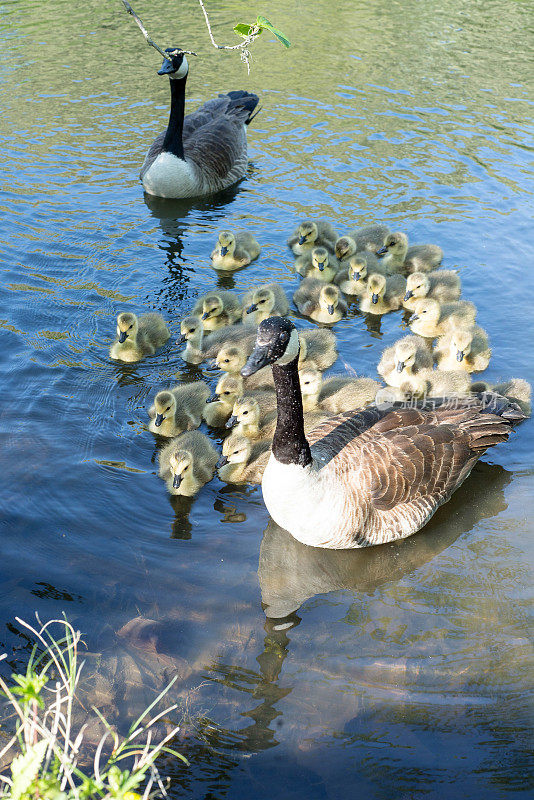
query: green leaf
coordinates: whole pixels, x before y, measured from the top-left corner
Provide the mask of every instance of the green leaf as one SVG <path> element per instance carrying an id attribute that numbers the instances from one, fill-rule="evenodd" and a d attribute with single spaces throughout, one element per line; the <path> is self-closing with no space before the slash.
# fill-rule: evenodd
<path id="1" fill-rule="evenodd" d="M 273 26 L 271 22 L 264 17 L 258 14 L 256 24 L 261 28 L 266 29 L 272 32 L 275 36 L 285 47 L 289 48 L 291 44 L 290 40 L 278 29 Z"/>
<path id="2" fill-rule="evenodd" d="M 35 779 L 41 763 L 44 757 L 48 745 L 47 741 L 43 739 L 27 749 L 25 753 L 18 756 L 12 761 L 11 768 L 12 779 L 11 796 L 11 800 L 20 800 L 21 796 L 28 790 Z"/>
<path id="3" fill-rule="evenodd" d="M 238 23 L 233 29 L 235 33 L 244 37 L 248 36 L 253 26 L 248 24 L 242 23 Z M 261 29 L 258 33 L 258 36 L 261 32 Z"/>

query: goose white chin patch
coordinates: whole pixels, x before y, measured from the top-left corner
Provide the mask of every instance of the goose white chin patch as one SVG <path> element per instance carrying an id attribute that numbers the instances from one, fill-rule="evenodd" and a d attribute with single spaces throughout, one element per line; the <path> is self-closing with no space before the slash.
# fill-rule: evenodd
<path id="1" fill-rule="evenodd" d="M 188 62 L 184 54 L 182 63 L 179 69 L 175 72 L 170 74 L 170 79 L 181 79 L 185 77 L 188 73 Z"/>
<path id="2" fill-rule="evenodd" d="M 284 365 L 289 363 L 294 360 L 297 356 L 299 352 L 299 346 L 300 348 L 298 333 L 296 329 L 291 332 L 289 341 L 285 351 L 283 355 L 275 362 L 279 365 Z"/>

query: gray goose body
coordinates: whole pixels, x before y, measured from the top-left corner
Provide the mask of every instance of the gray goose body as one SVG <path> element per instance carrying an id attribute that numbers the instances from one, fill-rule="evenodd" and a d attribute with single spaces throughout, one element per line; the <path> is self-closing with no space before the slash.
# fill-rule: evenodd
<path id="1" fill-rule="evenodd" d="M 418 531 L 466 478 L 476 462 L 487 448 L 507 440 L 513 424 L 525 418 L 516 404 L 498 395 L 466 398 L 456 401 L 454 409 L 444 400 L 428 401 L 419 408 L 379 408 L 373 405 L 358 413 L 350 412 L 333 417 L 316 427 L 306 439 L 302 422 L 302 403 L 297 373 L 298 340 L 289 321 L 272 318 L 260 324 L 256 346 L 243 372 L 271 362 L 277 392 L 278 414 L 271 455 L 261 483 L 265 502 L 273 519 L 300 541 L 308 545 L 335 549 L 365 547 L 398 540 Z"/>
<path id="2" fill-rule="evenodd" d="M 171 109 L 168 128 L 155 139 L 146 156 L 140 172 L 140 178 L 146 193 L 166 198 L 178 198 L 197 197 L 212 194 L 225 189 L 244 177 L 248 165 L 246 127 L 253 117 L 253 113 L 259 101 L 257 95 L 243 91 L 233 91 L 208 101 L 194 112 L 184 118 L 185 87 L 188 71 L 187 59 L 182 54 L 172 57 L 172 62 L 166 60 L 159 74 L 169 74 L 171 89 Z M 168 48 L 168 53 L 178 48 Z"/>

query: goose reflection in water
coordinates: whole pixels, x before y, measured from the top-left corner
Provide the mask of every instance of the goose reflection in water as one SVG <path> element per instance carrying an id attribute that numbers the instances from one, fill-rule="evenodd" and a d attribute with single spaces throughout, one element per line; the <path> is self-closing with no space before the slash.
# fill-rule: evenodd
<path id="1" fill-rule="evenodd" d="M 260 549 L 258 573 L 264 610 L 267 617 L 278 620 L 288 617 L 310 598 L 316 595 L 344 589 L 369 591 L 387 582 L 397 580 L 429 561 L 483 519 L 494 516 L 507 508 L 503 489 L 510 481 L 513 474 L 499 466 L 479 462 L 474 468 L 468 481 L 460 487 L 446 505 L 441 508 L 423 530 L 407 539 L 392 543 L 355 550 L 328 550 L 308 546 L 299 542 L 271 519 L 265 531 Z"/>

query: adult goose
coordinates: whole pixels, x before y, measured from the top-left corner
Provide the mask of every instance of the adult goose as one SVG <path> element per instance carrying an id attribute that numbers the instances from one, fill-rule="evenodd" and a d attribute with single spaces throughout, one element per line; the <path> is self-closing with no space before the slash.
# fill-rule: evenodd
<path id="1" fill-rule="evenodd" d="M 273 519 L 300 541 L 312 546 L 336 549 L 361 547 L 394 541 L 417 532 L 466 478 L 478 459 L 488 447 L 507 440 L 512 426 L 526 417 L 516 404 L 496 394 L 458 399 L 453 408 L 441 400 L 428 401 L 419 408 L 392 404 L 380 407 L 372 405 L 360 412 L 349 412 L 332 417 L 315 428 L 306 439 L 298 370 L 299 339 L 293 324 L 288 319 L 272 317 L 259 324 L 255 348 L 241 372 L 246 377 L 271 363 L 277 396 L 277 420 L 270 458 L 262 480 L 262 489 L 266 506 Z"/>
<path id="2" fill-rule="evenodd" d="M 257 95 L 240 90 L 221 95 L 205 103 L 193 113 L 184 118 L 185 89 L 189 66 L 185 55 L 177 48 L 167 48 L 166 52 L 170 54 L 170 60 L 165 60 L 158 74 L 170 76 L 171 104 L 168 128 L 157 137 L 148 152 L 140 172 L 140 178 L 146 193 L 166 198 L 197 197 L 212 194 L 228 187 L 244 177 L 248 163 L 245 125 L 249 124 L 255 115 L 254 111 L 259 101 Z"/>

